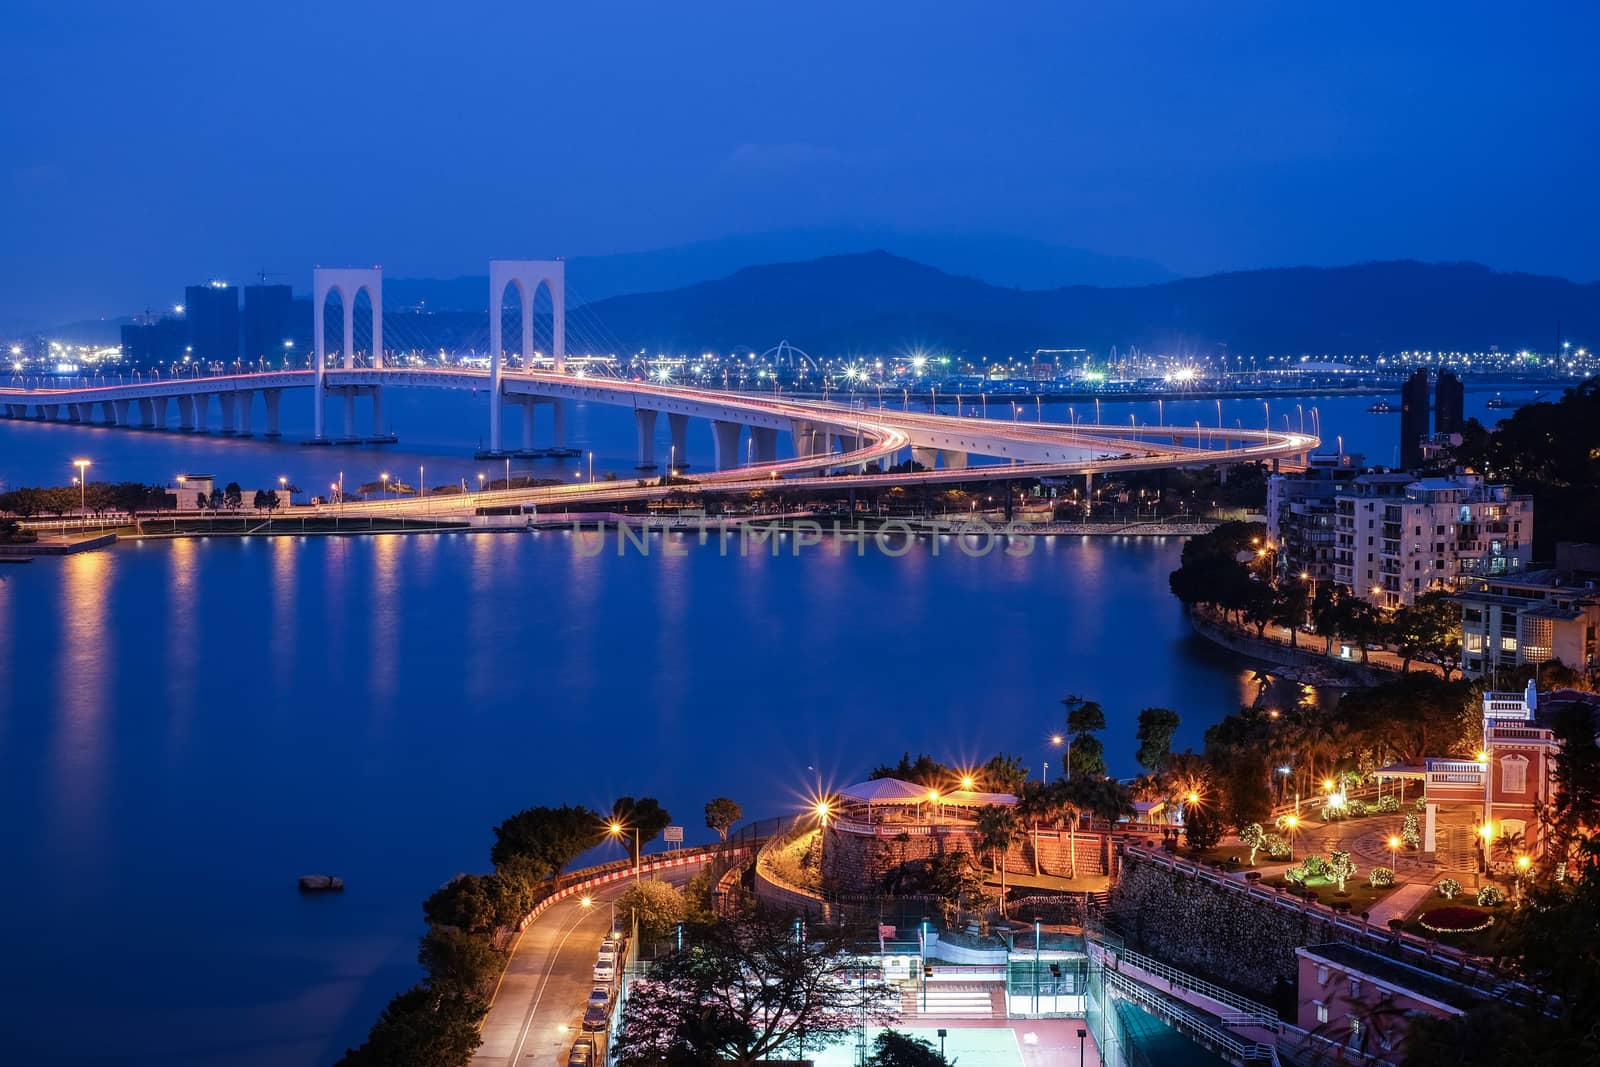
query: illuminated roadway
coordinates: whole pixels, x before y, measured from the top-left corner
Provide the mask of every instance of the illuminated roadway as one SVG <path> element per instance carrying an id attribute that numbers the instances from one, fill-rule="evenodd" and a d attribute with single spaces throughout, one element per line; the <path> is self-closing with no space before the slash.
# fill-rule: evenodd
<path id="1" fill-rule="evenodd" d="M 785 489 L 818 490 L 1094 475 L 1139 470 L 1298 459 L 1320 443 L 1314 434 L 1218 427 L 1070 425 L 1016 419 L 984 419 L 866 405 L 855 405 L 552 372 L 530 371 L 501 374 L 502 403 L 590 402 L 630 407 L 652 427 L 657 413 L 679 420 L 712 420 L 714 432 L 731 430 L 734 443 L 748 426 L 753 453 L 758 430 L 766 452 L 780 431 L 793 439 L 797 455 L 783 459 L 755 455 L 750 463 L 730 462 L 724 436 L 717 441 L 721 470 L 694 474 L 691 484 L 663 485 L 653 476 L 642 486 L 634 479 L 316 505 L 307 512 L 403 516 L 469 514 L 481 508 L 648 499 L 700 488 L 739 492 L 781 483 Z M 11 417 L 41 417 L 87 421 L 97 406 L 119 425 L 139 425 L 131 415 L 159 403 L 163 427 L 167 402 L 222 396 L 225 425 L 248 433 L 250 423 L 233 412 L 250 408 L 256 391 L 272 397 L 268 412 L 276 429 L 277 390 L 312 386 L 313 371 L 304 370 L 58 388 L 0 387 L 0 411 Z M 488 371 L 432 367 L 391 367 L 326 371 L 327 387 L 338 392 L 400 387 L 488 389 Z M 907 451 L 928 470 L 887 474 L 864 473 L 868 464 L 893 465 Z M 967 466 L 967 456 L 987 456 L 992 462 Z"/>

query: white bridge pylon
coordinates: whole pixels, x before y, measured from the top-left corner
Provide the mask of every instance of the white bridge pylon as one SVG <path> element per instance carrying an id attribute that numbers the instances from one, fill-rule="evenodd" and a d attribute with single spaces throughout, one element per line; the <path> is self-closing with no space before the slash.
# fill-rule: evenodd
<path id="1" fill-rule="evenodd" d="M 502 315 L 506 289 L 515 285 L 521 305 L 521 353 L 526 369 L 533 355 L 534 313 L 536 293 L 542 284 L 549 290 L 552 304 L 552 350 L 555 372 L 563 373 L 565 360 L 565 293 L 564 260 L 491 260 L 490 265 L 489 317 L 490 321 L 490 453 L 502 453 L 502 412 L 501 377 L 504 360 L 502 330 Z"/>
<path id="2" fill-rule="evenodd" d="M 365 288 L 371 305 L 372 325 L 371 361 L 373 369 L 383 369 L 382 299 L 382 267 L 375 266 L 369 269 L 355 268 L 333 269 L 315 268 L 313 274 L 314 340 L 314 440 L 325 440 L 325 382 L 326 372 L 325 329 L 325 302 L 330 291 L 339 293 L 343 318 L 342 370 L 354 370 L 354 304 L 359 293 Z"/>

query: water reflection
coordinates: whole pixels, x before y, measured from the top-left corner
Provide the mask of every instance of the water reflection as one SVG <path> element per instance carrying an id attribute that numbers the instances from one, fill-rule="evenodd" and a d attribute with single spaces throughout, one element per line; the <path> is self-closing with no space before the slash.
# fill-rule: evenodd
<path id="1" fill-rule="evenodd" d="M 57 698 L 52 712 L 57 724 L 51 788 L 56 823 L 54 833 L 92 851 L 107 829 L 99 816 L 104 791 L 109 684 L 115 651 L 108 640 L 107 623 L 115 591 L 110 585 L 112 555 L 102 551 L 70 556 L 61 561 L 63 590 L 59 643 L 53 667 Z"/>

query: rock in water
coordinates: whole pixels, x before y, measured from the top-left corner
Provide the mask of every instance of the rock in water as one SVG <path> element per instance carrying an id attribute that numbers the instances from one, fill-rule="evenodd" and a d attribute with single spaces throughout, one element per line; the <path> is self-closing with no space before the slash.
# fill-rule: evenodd
<path id="1" fill-rule="evenodd" d="M 304 892 L 317 892 L 342 891 L 344 884 L 342 878 L 328 875 L 306 875 L 299 878 L 299 889 Z"/>

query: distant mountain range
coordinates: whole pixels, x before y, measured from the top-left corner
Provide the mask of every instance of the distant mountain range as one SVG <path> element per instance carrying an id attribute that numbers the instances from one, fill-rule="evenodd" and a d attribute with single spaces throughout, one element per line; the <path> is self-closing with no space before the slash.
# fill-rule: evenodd
<path id="1" fill-rule="evenodd" d="M 881 252 L 741 269 L 727 278 L 663 292 L 620 296 L 595 302 L 581 310 L 630 350 L 765 349 L 783 338 L 812 353 L 884 352 L 920 347 L 973 354 L 1005 354 L 1044 348 L 1082 347 L 1099 352 L 1128 344 L 1175 354 L 1342 354 L 1413 349 L 1480 350 L 1493 345 L 1551 351 L 1559 325 L 1567 337 L 1594 338 L 1600 334 L 1600 283 L 1579 284 L 1557 278 L 1497 271 L 1472 263 L 1379 262 L 1332 268 L 1295 267 L 1230 273 L 1130 287 L 1073 286 L 1033 291 L 1004 288 Z"/>
<path id="2" fill-rule="evenodd" d="M 569 263 L 569 349 L 619 351 L 765 350 L 783 339 L 814 354 L 881 353 L 923 348 L 973 355 L 1010 355 L 1042 348 L 1086 348 L 1097 353 L 1132 345 L 1177 355 L 1258 354 L 1334 355 L 1412 350 L 1552 349 L 1559 329 L 1564 336 L 1591 345 L 1600 334 L 1600 285 L 1531 274 L 1498 272 L 1473 263 L 1376 262 L 1333 268 L 1297 267 L 1256 270 L 1125 286 L 1071 285 L 1040 289 L 1006 287 L 879 251 L 747 267 L 710 282 L 596 298 L 580 284 L 582 260 Z M 417 349 L 486 346 L 487 279 L 462 278 L 450 282 L 385 279 L 390 342 Z M 95 320 L 56 333 L 75 340 L 114 341 L 120 320 Z M 642 266 L 633 278 L 650 276 Z"/>

